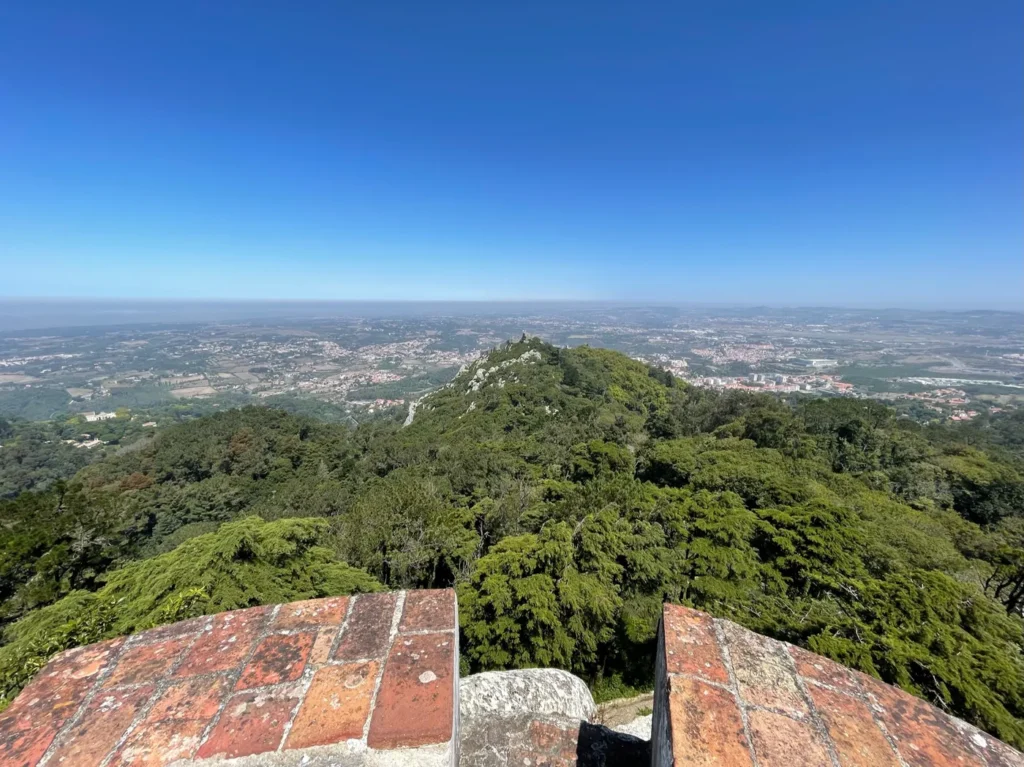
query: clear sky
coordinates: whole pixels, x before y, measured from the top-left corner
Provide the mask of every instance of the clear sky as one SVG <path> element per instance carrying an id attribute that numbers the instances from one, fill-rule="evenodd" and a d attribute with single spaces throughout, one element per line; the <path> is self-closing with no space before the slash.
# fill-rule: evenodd
<path id="1" fill-rule="evenodd" d="M 347 2 L 343 0 L 59 2 L 0 2 L 0 295 L 363 299 L 643 299 L 669 301 L 1020 308 L 1024 303 L 1024 4 L 1017 0 L 850 0 L 679 2 Z"/>

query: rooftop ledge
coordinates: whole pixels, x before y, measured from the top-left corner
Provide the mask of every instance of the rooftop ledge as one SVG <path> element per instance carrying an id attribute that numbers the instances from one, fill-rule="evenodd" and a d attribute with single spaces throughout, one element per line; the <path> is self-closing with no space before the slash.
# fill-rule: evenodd
<path id="1" fill-rule="evenodd" d="M 728 621 L 682 607 L 665 604 L 658 642 L 652 740 L 652 767 L 722 765 L 742 767 L 1024 767 L 1024 756 L 1009 746 L 905 692 L 792 645 L 763 637 Z"/>
<path id="2" fill-rule="evenodd" d="M 453 590 L 386 593 L 322 599 L 235 611 L 187 621 L 64 652 L 53 659 L 0 717 L 0 765 L 67 767 L 147 765 L 204 765 L 223 761 L 241 767 L 273 765 L 333 766 L 362 765 L 457 765 L 458 636 L 456 599 Z"/>
<path id="3" fill-rule="evenodd" d="M 124 767 L 128 765 L 223 765 L 227 767 L 458 766 L 460 755 L 457 602 L 452 590 L 385 593 L 322 599 L 222 613 L 64 652 L 52 659 L 0 717 L 0 767 Z M 465 685 L 462 767 L 611 767 L 638 762 L 637 753 L 651 753 L 651 767 L 1024 767 L 1024 756 L 998 740 L 904 692 L 805 651 L 693 610 L 666 604 L 658 634 L 652 738 L 649 744 L 634 739 L 614 758 L 600 726 L 585 722 L 594 706 L 583 682 L 562 671 L 539 671 L 481 675 Z"/>

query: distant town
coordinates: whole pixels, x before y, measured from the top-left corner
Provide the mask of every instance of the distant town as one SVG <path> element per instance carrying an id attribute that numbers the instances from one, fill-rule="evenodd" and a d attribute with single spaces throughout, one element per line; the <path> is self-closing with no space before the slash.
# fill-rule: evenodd
<path id="1" fill-rule="evenodd" d="M 85 448 L 96 447 L 99 424 L 125 417 L 148 429 L 159 425 L 161 413 L 192 407 L 204 412 L 254 401 L 356 421 L 408 408 L 423 395 L 447 383 L 460 368 L 503 341 L 526 332 L 562 346 L 590 345 L 620 350 L 696 386 L 767 392 L 783 397 L 828 396 L 872 398 L 885 401 L 917 421 L 961 421 L 1020 407 L 1024 400 L 1024 325 L 1019 314 L 994 312 L 961 313 L 809 309 L 795 310 L 704 310 L 646 306 L 568 307 L 563 309 L 502 315 L 285 319 L 11 331 L 0 335 L 0 416 L 24 420 L 71 419 L 83 426 L 80 436 L 64 441 Z"/>

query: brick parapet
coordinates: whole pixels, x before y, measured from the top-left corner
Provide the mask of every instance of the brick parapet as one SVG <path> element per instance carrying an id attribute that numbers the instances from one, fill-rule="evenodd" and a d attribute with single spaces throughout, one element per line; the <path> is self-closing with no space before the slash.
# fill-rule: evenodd
<path id="1" fill-rule="evenodd" d="M 406 592 L 339 597 L 235 611 L 188 621 L 66 652 L 55 657 L 0 717 L 0 767 L 119 767 L 130 765 L 200 764 L 210 760 L 238 760 L 238 764 L 457 764 L 458 658 L 457 608 L 454 591 L 415 592 L 411 600 Z M 387 631 L 366 630 L 366 623 L 383 622 Z"/>
<path id="2" fill-rule="evenodd" d="M 797 647 L 755 634 L 730 622 L 679 606 L 666 605 L 659 630 L 652 742 L 653 767 L 720 765 L 731 767 L 973 767 L 1024 767 L 1024 756 L 1006 744 L 904 692 Z"/>

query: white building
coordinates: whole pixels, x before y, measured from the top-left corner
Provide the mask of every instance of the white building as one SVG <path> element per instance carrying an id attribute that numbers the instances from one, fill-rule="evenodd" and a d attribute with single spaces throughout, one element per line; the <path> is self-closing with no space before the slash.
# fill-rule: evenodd
<path id="1" fill-rule="evenodd" d="M 87 422 L 92 422 L 110 420 L 116 418 L 116 412 L 100 412 L 98 413 L 90 411 L 82 414 Z"/>

